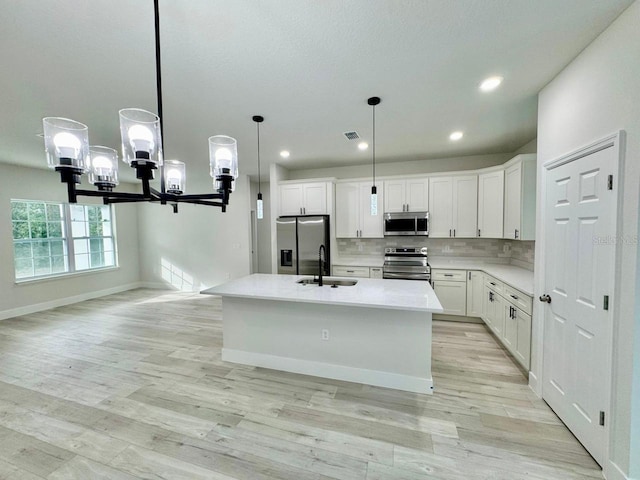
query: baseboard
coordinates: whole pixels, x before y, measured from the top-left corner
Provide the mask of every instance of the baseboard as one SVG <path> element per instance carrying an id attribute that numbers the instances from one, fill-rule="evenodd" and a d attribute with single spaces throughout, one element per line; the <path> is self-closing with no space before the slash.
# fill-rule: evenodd
<path id="1" fill-rule="evenodd" d="M 84 301 L 133 289 L 140 288 L 141 284 L 140 281 L 128 284 L 114 287 L 97 291 L 94 291 L 74 296 L 62 298 L 46 302 L 0 311 L 0 320 L 31 314 L 51 309 Z"/>
<path id="2" fill-rule="evenodd" d="M 222 348 L 222 360 L 230 362 L 267 368 L 289 372 L 352 382 L 425 394 L 433 394 L 433 379 L 429 379 L 374 370 L 330 364 L 319 362 L 245 351 Z"/>
<path id="3" fill-rule="evenodd" d="M 475 323 L 480 324 L 484 323 L 480 318 L 474 317 L 463 316 L 440 314 L 433 314 L 432 317 L 433 320 L 438 320 L 454 322 L 471 323 Z"/>
<path id="4" fill-rule="evenodd" d="M 542 394 L 538 378 L 533 372 L 529 371 L 529 380 L 528 384 L 530 389 L 540 398 L 541 398 Z"/>
<path id="5" fill-rule="evenodd" d="M 140 282 L 140 288 L 156 289 L 161 290 L 178 290 L 177 288 L 172 286 L 171 284 L 159 282 Z"/>
<path id="6" fill-rule="evenodd" d="M 635 480 L 630 477 L 627 477 L 625 473 L 622 471 L 618 465 L 611 461 L 608 461 L 605 466 L 605 469 L 603 470 L 603 474 L 606 480 Z"/>

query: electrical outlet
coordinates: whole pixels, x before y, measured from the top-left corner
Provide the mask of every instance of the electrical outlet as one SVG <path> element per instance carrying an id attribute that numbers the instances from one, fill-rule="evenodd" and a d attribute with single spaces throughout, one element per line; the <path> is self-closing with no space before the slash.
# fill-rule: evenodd
<path id="1" fill-rule="evenodd" d="M 329 339 L 329 330 L 327 329 L 322 329 L 321 334 L 321 339 L 325 341 L 328 341 Z"/>

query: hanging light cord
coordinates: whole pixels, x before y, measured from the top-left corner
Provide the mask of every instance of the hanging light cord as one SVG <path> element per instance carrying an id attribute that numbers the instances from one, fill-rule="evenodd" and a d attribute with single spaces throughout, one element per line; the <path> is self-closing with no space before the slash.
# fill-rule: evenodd
<path id="1" fill-rule="evenodd" d="M 372 152 L 373 160 L 373 185 L 375 188 L 375 149 L 376 145 L 375 136 L 375 105 L 372 106 L 373 110 L 373 136 L 372 134 L 373 144 Z"/>
<path id="2" fill-rule="evenodd" d="M 261 192 L 261 179 L 260 158 L 260 129 L 259 127 L 260 123 L 256 121 L 257 129 L 257 148 L 258 170 L 258 193 L 260 196 Z"/>
<path id="3" fill-rule="evenodd" d="M 156 68 L 157 100 L 158 115 L 160 122 L 160 150 L 163 150 L 163 144 L 164 136 L 163 129 L 164 125 L 163 118 L 163 108 L 162 87 L 161 64 L 160 30 L 159 7 L 159 0 L 154 0 L 155 33 L 155 46 Z M 161 192 L 165 194 L 164 161 L 160 168 L 160 174 Z"/>

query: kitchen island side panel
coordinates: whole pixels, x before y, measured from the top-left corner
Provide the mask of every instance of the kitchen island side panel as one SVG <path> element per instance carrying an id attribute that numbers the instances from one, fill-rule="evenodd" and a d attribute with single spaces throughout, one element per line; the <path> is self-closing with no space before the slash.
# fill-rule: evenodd
<path id="1" fill-rule="evenodd" d="M 431 363 L 431 313 L 425 312 L 288 302 L 246 298 L 223 297 L 223 360 L 281 370 L 430 394 L 432 390 Z M 329 330 L 329 340 L 322 340 L 322 330 Z"/>

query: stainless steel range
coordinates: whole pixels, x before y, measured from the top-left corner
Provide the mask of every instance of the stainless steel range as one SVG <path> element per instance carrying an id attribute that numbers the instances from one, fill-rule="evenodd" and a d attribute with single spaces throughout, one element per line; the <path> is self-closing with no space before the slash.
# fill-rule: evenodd
<path id="1" fill-rule="evenodd" d="M 386 247 L 383 269 L 383 278 L 388 279 L 403 279 L 431 281 L 431 268 L 427 261 L 427 247 Z"/>

